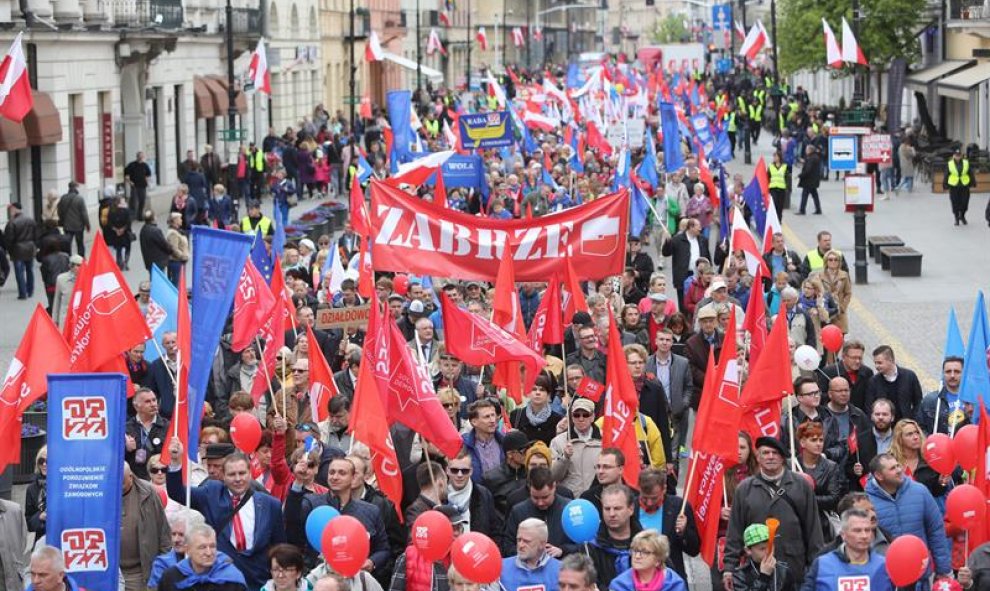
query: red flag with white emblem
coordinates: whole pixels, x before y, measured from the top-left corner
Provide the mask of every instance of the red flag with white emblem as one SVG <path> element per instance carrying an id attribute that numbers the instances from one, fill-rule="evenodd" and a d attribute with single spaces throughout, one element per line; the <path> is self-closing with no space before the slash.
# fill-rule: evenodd
<path id="1" fill-rule="evenodd" d="M 560 292 L 560 280 L 555 274 L 549 282 L 533 318 L 528 335 L 529 346 L 536 352 L 543 352 L 543 344 L 560 344 L 563 340 L 563 319 L 562 302 Z"/>
<path id="2" fill-rule="evenodd" d="M 308 355 L 310 380 L 309 393 L 313 417 L 319 422 L 323 422 L 329 418 L 329 412 L 328 405 L 330 400 L 339 393 L 338 389 L 333 378 L 333 374 L 320 347 L 316 346 L 317 342 L 311 326 L 307 325 L 307 330 L 308 343 L 310 343 Z"/>
<path id="3" fill-rule="evenodd" d="M 635 427 L 638 420 L 638 396 L 629 371 L 615 320 L 610 309 L 608 348 L 607 357 L 605 403 L 602 433 L 602 448 L 614 447 L 621 450 L 626 458 L 623 474 L 626 484 L 638 490 L 638 478 L 643 463 Z"/>
<path id="4" fill-rule="evenodd" d="M 232 350 L 236 352 L 241 351 L 251 345 L 273 310 L 276 302 L 271 290 L 260 273 L 248 257 L 241 275 L 235 297 L 233 317 L 233 332 L 231 346 Z"/>
<path id="5" fill-rule="evenodd" d="M 265 323 L 261 328 L 258 337 L 264 348 L 257 372 L 252 387 L 251 394 L 256 405 L 269 386 L 276 368 L 276 354 L 285 344 L 285 326 L 290 307 L 286 306 L 286 291 L 283 273 L 280 260 L 275 258 L 271 287 L 275 303 Z"/>

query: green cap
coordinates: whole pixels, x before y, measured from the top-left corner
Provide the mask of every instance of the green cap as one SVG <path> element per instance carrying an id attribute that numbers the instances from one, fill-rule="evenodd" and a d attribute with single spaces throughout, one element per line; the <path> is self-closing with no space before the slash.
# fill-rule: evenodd
<path id="1" fill-rule="evenodd" d="M 767 526 L 761 523 L 756 523 L 749 525 L 743 532 L 744 544 L 747 548 L 759 543 L 766 542 L 769 540 L 769 530 Z"/>

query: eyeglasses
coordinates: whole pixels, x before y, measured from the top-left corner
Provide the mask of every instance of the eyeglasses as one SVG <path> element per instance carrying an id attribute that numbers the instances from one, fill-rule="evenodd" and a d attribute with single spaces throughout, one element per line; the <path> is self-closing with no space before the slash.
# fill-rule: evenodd
<path id="1" fill-rule="evenodd" d="M 591 413 L 586 412 L 582 411 L 578 411 L 576 412 L 572 412 L 572 416 L 575 418 L 589 418 L 592 416 Z"/>
<path id="2" fill-rule="evenodd" d="M 466 475 L 471 474 L 472 468 L 459 468 L 447 467 L 451 474 L 458 475 Z"/>
<path id="3" fill-rule="evenodd" d="M 806 392 L 800 393 L 799 396 L 818 396 L 822 395 L 820 390 L 815 390 L 817 391 Z"/>
<path id="4" fill-rule="evenodd" d="M 298 570 L 294 567 L 284 568 L 280 567 L 276 567 L 271 569 L 272 575 L 278 575 L 295 574 Z"/>
<path id="5" fill-rule="evenodd" d="M 449 403 L 442 403 L 443 408 L 448 408 L 446 409 L 458 407 L 457 406 L 457 403 L 451 403 L 447 402 Z"/>
<path id="6" fill-rule="evenodd" d="M 47 459 L 43 457 L 42 458 L 38 458 L 37 463 L 39 465 L 46 465 L 47 461 Z"/>
<path id="7" fill-rule="evenodd" d="M 656 554 L 652 551 L 639 548 L 641 549 L 631 549 L 630 552 L 633 555 L 648 556 L 652 556 Z"/>
<path id="8" fill-rule="evenodd" d="M 166 472 L 166 468 L 162 467 L 149 467 L 148 470 L 149 474 L 161 474 Z"/>

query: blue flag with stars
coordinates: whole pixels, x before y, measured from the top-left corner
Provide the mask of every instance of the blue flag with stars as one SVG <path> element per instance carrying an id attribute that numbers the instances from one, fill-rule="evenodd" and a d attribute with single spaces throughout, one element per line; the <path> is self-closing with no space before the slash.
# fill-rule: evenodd
<path id="1" fill-rule="evenodd" d="M 253 264 L 264 278 L 270 285 L 273 271 L 273 260 L 267 249 L 260 228 L 256 234 L 250 256 Z"/>

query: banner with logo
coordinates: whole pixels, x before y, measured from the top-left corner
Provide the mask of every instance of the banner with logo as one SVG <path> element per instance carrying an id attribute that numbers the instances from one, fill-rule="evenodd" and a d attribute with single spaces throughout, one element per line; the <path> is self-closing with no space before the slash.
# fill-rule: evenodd
<path id="1" fill-rule="evenodd" d="M 489 187 L 485 177 L 485 168 L 481 156 L 477 155 L 467 155 L 453 154 L 441 167 L 444 185 L 447 189 L 456 188 L 472 188 L 487 196 L 489 192 Z"/>
<path id="2" fill-rule="evenodd" d="M 62 374 L 48 376 L 48 413 L 47 544 L 61 549 L 67 570 L 79 587 L 92 591 L 117 591 L 120 541 L 124 441 L 124 426 L 126 418 L 126 378 L 121 374 L 102 373 L 98 374 Z"/>
<path id="3" fill-rule="evenodd" d="M 508 240 L 513 247 L 516 281 L 545 281 L 555 273 L 564 276 L 564 257 L 569 251 L 575 274 L 582 279 L 597 279 L 622 273 L 628 228 L 629 198 L 626 189 L 571 209 L 533 219 L 501 220 L 469 215 L 411 197 L 402 190 L 374 180 L 371 185 L 372 259 L 376 270 L 493 281 L 496 277 L 504 245 Z"/>
<path id="4" fill-rule="evenodd" d="M 177 322 L 178 291 L 175 285 L 170 282 L 165 274 L 156 264 L 151 267 L 151 276 L 149 300 L 145 320 L 153 337 L 146 342 L 145 359 L 149 364 L 159 358 L 158 349 L 153 341 L 160 343 L 162 337 L 165 332 L 176 332 Z"/>
<path id="5" fill-rule="evenodd" d="M 462 148 L 466 150 L 497 148 L 509 146 L 515 142 L 513 125 L 508 111 L 497 111 L 486 113 L 463 114 L 458 117 L 458 124 Z"/>

